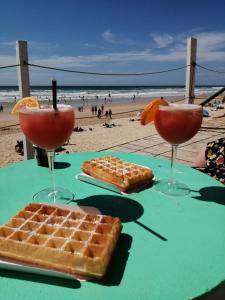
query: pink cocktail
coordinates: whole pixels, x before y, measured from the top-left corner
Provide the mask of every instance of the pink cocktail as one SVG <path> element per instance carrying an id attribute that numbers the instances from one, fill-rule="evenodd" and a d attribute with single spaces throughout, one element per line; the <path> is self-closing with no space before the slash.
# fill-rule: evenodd
<path id="1" fill-rule="evenodd" d="M 167 179 L 163 179 L 157 182 L 155 186 L 157 190 L 169 195 L 185 195 L 189 193 L 190 189 L 185 185 L 181 183 L 176 181 L 173 177 L 173 168 L 176 155 L 177 146 L 190 140 L 198 131 L 201 125 L 203 116 L 202 111 L 202 107 L 197 105 L 191 104 L 169 104 L 168 106 L 164 106 L 160 105 L 156 113 L 154 121 L 156 129 L 161 137 L 165 140 L 172 145 L 171 172 L 171 178 Z"/>
<path id="2" fill-rule="evenodd" d="M 65 143 L 69 138 L 74 127 L 74 113 L 73 109 L 69 106 L 62 105 L 58 105 L 58 109 L 54 110 L 53 108 L 31 109 L 26 109 L 21 111 L 19 115 L 20 125 L 23 131 L 26 136 L 32 143 L 41 148 L 48 150 L 54 150 Z"/>
<path id="3" fill-rule="evenodd" d="M 56 110 L 50 106 L 45 106 L 39 109 L 33 108 L 27 108 L 21 109 L 19 116 L 20 124 L 21 128 L 27 139 L 31 141 L 34 145 L 46 150 L 48 157 L 49 167 L 51 172 L 52 182 L 52 188 L 48 188 L 41 191 L 35 194 L 33 198 L 36 201 L 51 201 L 58 202 L 63 201 L 63 202 L 72 200 L 74 198 L 74 194 L 70 191 L 64 188 L 60 187 L 55 187 L 54 176 L 54 151 L 59 147 L 69 140 L 69 139 L 74 127 L 74 121 L 75 117 L 73 108 L 68 105 L 58 105 Z"/>
<path id="4" fill-rule="evenodd" d="M 202 111 L 201 107 L 197 105 L 183 104 L 178 105 L 174 104 L 170 104 L 169 106 L 160 106 L 159 110 L 156 113 L 155 120 L 154 120 L 156 128 L 161 137 L 171 144 L 178 145 L 187 141 L 193 137 L 198 131 L 201 125 L 202 121 Z"/>

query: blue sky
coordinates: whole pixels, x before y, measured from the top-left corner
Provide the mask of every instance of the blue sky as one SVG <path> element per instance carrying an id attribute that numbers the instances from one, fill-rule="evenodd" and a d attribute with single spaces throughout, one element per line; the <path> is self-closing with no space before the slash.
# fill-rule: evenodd
<path id="1" fill-rule="evenodd" d="M 126 73 L 159 71 L 186 65 L 186 39 L 191 36 L 196 37 L 198 41 L 197 62 L 206 67 L 225 72 L 225 1 L 219 0 L 191 0 L 187 1 L 179 0 L 162 1 L 138 0 L 43 0 L 36 1 L 22 0 L 1 0 L 0 35 L 0 66 L 16 64 L 16 53 L 15 46 L 16 40 L 28 40 L 29 62 L 35 64 L 81 71 L 116 73 Z M 59 84 L 72 85 L 136 85 L 185 84 L 185 70 L 167 73 L 159 75 L 128 77 L 115 77 L 89 76 L 30 68 L 30 80 L 32 85 L 50 85 L 52 78 L 56 78 Z M 201 69 L 197 69 L 197 84 L 224 84 L 225 74 L 212 73 Z M 9 70 L 3 69 L 0 72 L 0 85 L 10 85 L 17 84 L 17 76 L 16 69 Z"/>

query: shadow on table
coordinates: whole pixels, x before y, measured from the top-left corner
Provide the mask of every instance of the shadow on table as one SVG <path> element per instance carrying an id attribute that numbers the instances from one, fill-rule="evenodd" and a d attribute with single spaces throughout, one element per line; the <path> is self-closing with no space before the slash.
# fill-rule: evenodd
<path id="1" fill-rule="evenodd" d="M 143 206 L 135 200 L 129 198 L 116 195 L 100 195 L 96 196 L 93 196 L 78 200 L 72 200 L 79 205 L 84 206 L 92 206 L 98 208 L 102 214 L 109 215 L 120 218 L 122 223 L 133 222 L 141 227 L 158 238 L 164 241 L 168 241 L 165 237 L 155 231 L 144 224 L 137 220 L 139 218 L 143 215 L 144 211 Z"/>
<path id="2" fill-rule="evenodd" d="M 217 286 L 208 292 L 202 295 L 195 298 L 193 299 L 198 300 L 224 300 L 225 298 L 225 281 L 224 281 Z"/>
<path id="3" fill-rule="evenodd" d="M 70 163 L 66 162 L 54 162 L 54 169 L 63 169 L 68 168 L 72 165 Z"/>
<path id="4" fill-rule="evenodd" d="M 129 249 L 131 248 L 132 238 L 129 234 L 122 233 L 119 239 L 114 253 L 110 264 L 107 271 L 106 276 L 101 279 L 91 280 L 91 281 L 101 285 L 108 286 L 112 286 L 119 285 L 123 277 L 127 261 L 128 261 L 129 253 Z"/>
<path id="5" fill-rule="evenodd" d="M 138 225 L 140 226 L 149 232 L 157 237 L 163 241 L 167 241 L 167 238 L 166 238 L 152 229 L 148 227 L 139 221 L 137 220 L 133 221 Z"/>
<path id="6" fill-rule="evenodd" d="M 30 281 L 50 285 L 62 286 L 63 287 L 77 289 L 81 287 L 81 282 L 77 281 L 79 280 L 72 279 L 72 280 L 42 275 L 27 273 L 19 271 L 15 271 L 0 269 L 0 275 L 1 277 L 14 278 L 14 279 Z"/>
<path id="7" fill-rule="evenodd" d="M 84 206 L 91 206 L 95 207 L 100 210 L 102 214 L 106 215 L 110 215 L 114 217 L 119 217 L 123 223 L 134 221 L 143 215 L 144 210 L 142 205 L 140 204 L 136 201 L 132 199 L 116 195 L 98 195 L 76 200 L 76 199 L 71 202 L 75 202 L 79 205 Z"/>
<path id="8" fill-rule="evenodd" d="M 225 187 L 211 186 L 210 187 L 206 187 L 199 190 L 192 190 L 192 192 L 200 193 L 198 194 L 200 195 L 192 196 L 192 198 L 203 201 L 208 202 L 214 202 L 223 205 L 225 205 Z"/>

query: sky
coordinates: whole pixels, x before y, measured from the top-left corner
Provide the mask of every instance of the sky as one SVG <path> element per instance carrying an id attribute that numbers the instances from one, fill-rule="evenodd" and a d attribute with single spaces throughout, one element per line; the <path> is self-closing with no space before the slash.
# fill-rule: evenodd
<path id="1" fill-rule="evenodd" d="M 52 67 L 89 72 L 118 73 L 129 73 L 154 72 L 186 66 L 186 56 L 187 38 L 192 37 L 197 38 L 197 63 L 205 67 L 221 72 L 225 72 L 225 0 L 169 0 L 88 0 L 41 0 L 37 1 L 23 0 L 0 0 L 1 15 L 0 20 L 0 67 L 16 64 L 16 40 L 23 40 L 28 42 L 29 63 Z M 144 76 L 107 76 L 85 75 L 40 69 L 30 66 L 29 71 L 31 85 L 50 85 L 52 78 L 57 79 L 59 85 L 185 85 L 186 69 L 167 73 Z M 196 84 L 203 85 L 224 85 L 225 79 L 225 73 L 216 73 L 196 67 Z M 0 85 L 17 85 L 17 71 L 15 67 L 11 69 L 0 69 Z"/>

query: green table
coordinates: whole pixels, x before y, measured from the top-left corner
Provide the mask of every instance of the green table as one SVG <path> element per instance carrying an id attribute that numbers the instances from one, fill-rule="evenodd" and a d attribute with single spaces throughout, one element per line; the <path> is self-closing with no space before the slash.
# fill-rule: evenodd
<path id="1" fill-rule="evenodd" d="M 129 196 L 125 196 L 76 180 L 74 175 L 79 173 L 81 162 L 107 153 L 79 153 L 79 154 L 56 155 L 56 182 L 73 190 L 76 196 L 74 204 L 98 207 L 102 213 L 120 217 L 123 223 L 122 233 L 107 275 L 104 279 L 85 282 L 80 282 L 38 275 L 34 275 L 0 269 L 0 281 L 1 299 L 15 299 L 19 300 L 34 299 L 98 299 L 171 300 L 190 299 L 205 293 L 218 285 L 225 280 L 225 187 L 217 181 L 198 171 L 182 165 L 177 165 L 176 176 L 191 187 L 191 192 L 188 196 L 176 198 L 165 196 L 155 191 L 153 187 Z M 34 160 L 19 163 L 0 169 L 0 186 L 1 190 L 0 209 L 0 224 L 4 223 L 21 208 L 31 201 L 34 193 L 49 185 L 48 172 L 46 168 L 38 167 Z M 113 152 L 112 154 L 129 161 L 151 167 L 154 171 L 156 178 L 166 177 L 170 166 L 169 161 L 145 156 Z"/>

